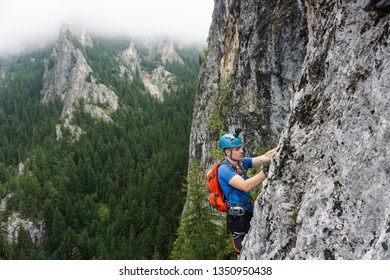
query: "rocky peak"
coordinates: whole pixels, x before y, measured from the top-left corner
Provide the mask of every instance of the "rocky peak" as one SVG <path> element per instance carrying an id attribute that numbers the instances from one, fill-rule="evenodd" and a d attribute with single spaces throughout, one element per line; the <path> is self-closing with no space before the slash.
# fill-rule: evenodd
<path id="1" fill-rule="evenodd" d="M 76 48 L 72 42 L 75 38 L 69 29 L 63 29 L 51 55 L 47 61 L 44 76 L 44 84 L 42 92 L 44 103 L 55 98 L 59 98 L 63 101 L 64 105 L 61 117 L 63 120 L 64 126 L 70 128 L 75 107 L 82 99 L 84 103 L 84 110 L 92 115 L 107 121 L 111 121 L 109 113 L 118 108 L 118 98 L 114 92 L 106 86 L 97 82 L 93 75 L 93 72 L 80 50 Z M 76 127 L 70 130 L 75 132 L 76 139 L 82 131 Z M 57 127 L 57 138 L 62 136 Z"/>
<path id="2" fill-rule="evenodd" d="M 146 88 L 148 89 L 152 96 L 156 97 L 158 100 L 163 101 L 164 99 L 164 93 L 169 92 L 173 85 L 174 79 L 174 75 L 165 69 L 163 66 L 159 65 L 158 67 L 154 69 L 151 73 L 145 72 L 147 71 L 142 71 L 141 76 L 143 82 Z"/>
<path id="3" fill-rule="evenodd" d="M 148 52 L 149 59 L 151 58 L 155 58 L 156 56 L 160 56 L 161 58 L 161 62 L 164 64 L 168 62 L 171 63 L 175 63 L 184 64 L 184 62 L 177 52 L 176 51 L 173 41 L 169 40 L 152 40 L 154 41 L 149 41 L 145 46 Z"/>
<path id="4" fill-rule="evenodd" d="M 83 30 L 83 31 L 75 35 L 76 38 L 83 46 L 91 48 L 94 46 L 93 41 L 90 35 L 87 34 L 85 30 Z"/>
<path id="5" fill-rule="evenodd" d="M 87 32 L 85 26 L 72 23 L 63 23 L 61 29 L 60 33 L 68 33 L 71 39 L 74 39 L 78 41 L 82 45 L 86 47 L 93 47 L 94 45 L 93 41 L 91 37 Z"/>
<path id="6" fill-rule="evenodd" d="M 162 58 L 161 58 L 163 63 L 168 63 L 166 62 L 173 63 L 175 62 L 180 64 L 184 64 L 184 62 L 181 58 L 177 53 L 175 49 L 174 45 L 172 41 L 167 41 L 169 42 L 165 42 L 162 46 L 162 48 L 160 47 L 158 48 L 160 51 Z"/>
<path id="7" fill-rule="evenodd" d="M 129 81 L 133 81 L 133 76 L 140 68 L 140 58 L 136 49 L 135 46 L 134 42 L 131 42 L 129 48 L 119 54 L 119 58 L 118 58 L 122 65 L 121 70 L 123 76 L 126 71 L 129 77 Z"/>
<path id="8" fill-rule="evenodd" d="M 125 77 L 125 72 L 131 82 L 138 71 L 139 72 L 143 83 L 145 87 L 150 93 L 153 96 L 162 102 L 164 99 L 164 93 L 170 92 L 174 87 L 174 76 L 172 73 L 165 69 L 164 65 L 166 62 L 183 64 L 184 63 L 175 50 L 173 42 L 169 41 L 161 41 L 157 40 L 155 41 L 151 41 L 145 44 L 137 45 L 142 49 L 141 53 L 138 51 L 135 43 L 131 42 L 129 47 L 124 51 L 119 54 L 118 59 L 121 65 L 121 75 Z M 142 62 L 153 64 L 155 64 L 154 69 L 148 69 L 142 66 Z"/>

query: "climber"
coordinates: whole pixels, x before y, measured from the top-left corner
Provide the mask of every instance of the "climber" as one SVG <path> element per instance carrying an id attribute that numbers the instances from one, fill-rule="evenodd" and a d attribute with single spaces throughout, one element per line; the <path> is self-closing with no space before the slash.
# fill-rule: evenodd
<path id="1" fill-rule="evenodd" d="M 251 199 L 250 191 L 260 184 L 267 176 L 268 171 L 265 167 L 255 175 L 248 179 L 247 172 L 248 168 L 257 167 L 270 162 L 272 156 L 275 152 L 276 148 L 270 150 L 264 154 L 256 157 L 243 157 L 243 142 L 239 136 L 241 129 L 236 129 L 235 134 L 225 134 L 220 139 L 220 148 L 223 150 L 225 158 L 228 164 L 221 164 L 218 170 L 218 179 L 227 201 L 228 206 L 227 219 L 227 225 L 228 231 L 232 234 L 233 242 L 233 247 L 239 254 L 242 247 L 242 242 L 250 227 L 250 222 L 253 215 L 253 206 Z"/>

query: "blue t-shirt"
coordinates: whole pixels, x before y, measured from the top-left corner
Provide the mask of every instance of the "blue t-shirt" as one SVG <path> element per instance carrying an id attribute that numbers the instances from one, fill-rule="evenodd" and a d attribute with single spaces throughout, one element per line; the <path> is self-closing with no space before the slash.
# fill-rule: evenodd
<path id="1" fill-rule="evenodd" d="M 218 170 L 218 178 L 219 182 L 227 200 L 227 204 L 237 204 L 245 202 L 251 199 L 250 192 L 246 192 L 235 188 L 229 185 L 229 181 L 237 174 L 241 176 L 244 180 L 248 179 L 246 171 L 242 165 L 242 163 L 240 163 L 241 174 L 237 173 L 234 168 L 227 164 L 221 164 Z M 252 158 L 248 157 L 244 157 L 242 161 L 246 168 L 252 168 Z M 244 209 L 249 210 L 253 208 L 252 203 L 242 206 Z M 229 194 L 231 190 L 233 190 L 230 196 L 229 198 Z"/>

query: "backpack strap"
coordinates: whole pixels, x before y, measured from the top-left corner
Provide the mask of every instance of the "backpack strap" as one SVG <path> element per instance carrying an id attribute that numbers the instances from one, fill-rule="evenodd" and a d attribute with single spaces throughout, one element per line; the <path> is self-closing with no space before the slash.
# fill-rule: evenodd
<path id="1" fill-rule="evenodd" d="M 233 168 L 236 173 L 240 175 L 242 172 L 240 168 L 238 168 L 233 164 L 227 160 L 224 161 L 222 161 L 221 164 L 222 166 L 222 164 L 226 164 Z M 244 162 L 240 161 L 239 161 L 238 165 L 240 166 L 238 167 L 243 167 L 244 171 L 243 171 L 246 178 L 247 176 L 247 172 L 248 170 Z"/>

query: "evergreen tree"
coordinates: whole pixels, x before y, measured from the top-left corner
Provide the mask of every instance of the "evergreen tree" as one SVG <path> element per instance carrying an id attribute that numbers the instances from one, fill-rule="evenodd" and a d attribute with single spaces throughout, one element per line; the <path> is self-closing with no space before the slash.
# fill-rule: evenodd
<path id="1" fill-rule="evenodd" d="M 212 259 L 225 258 L 226 241 L 228 237 L 225 224 L 221 215 L 210 208 L 207 199 L 207 193 L 205 185 L 204 172 L 200 165 L 195 160 L 189 170 L 186 189 L 187 191 L 187 204 L 181 217 L 180 226 L 177 233 L 178 237 L 175 241 L 171 257 L 173 259 Z"/>
<path id="2" fill-rule="evenodd" d="M 20 226 L 18 230 L 18 235 L 15 244 L 14 252 L 15 256 L 13 259 L 28 260 L 36 259 L 36 254 L 33 243 L 30 236 L 26 230 Z"/>
<path id="3" fill-rule="evenodd" d="M 0 260 L 3 259 L 8 259 L 9 251 L 9 247 L 7 235 L 5 230 L 1 224 L 0 225 Z"/>

